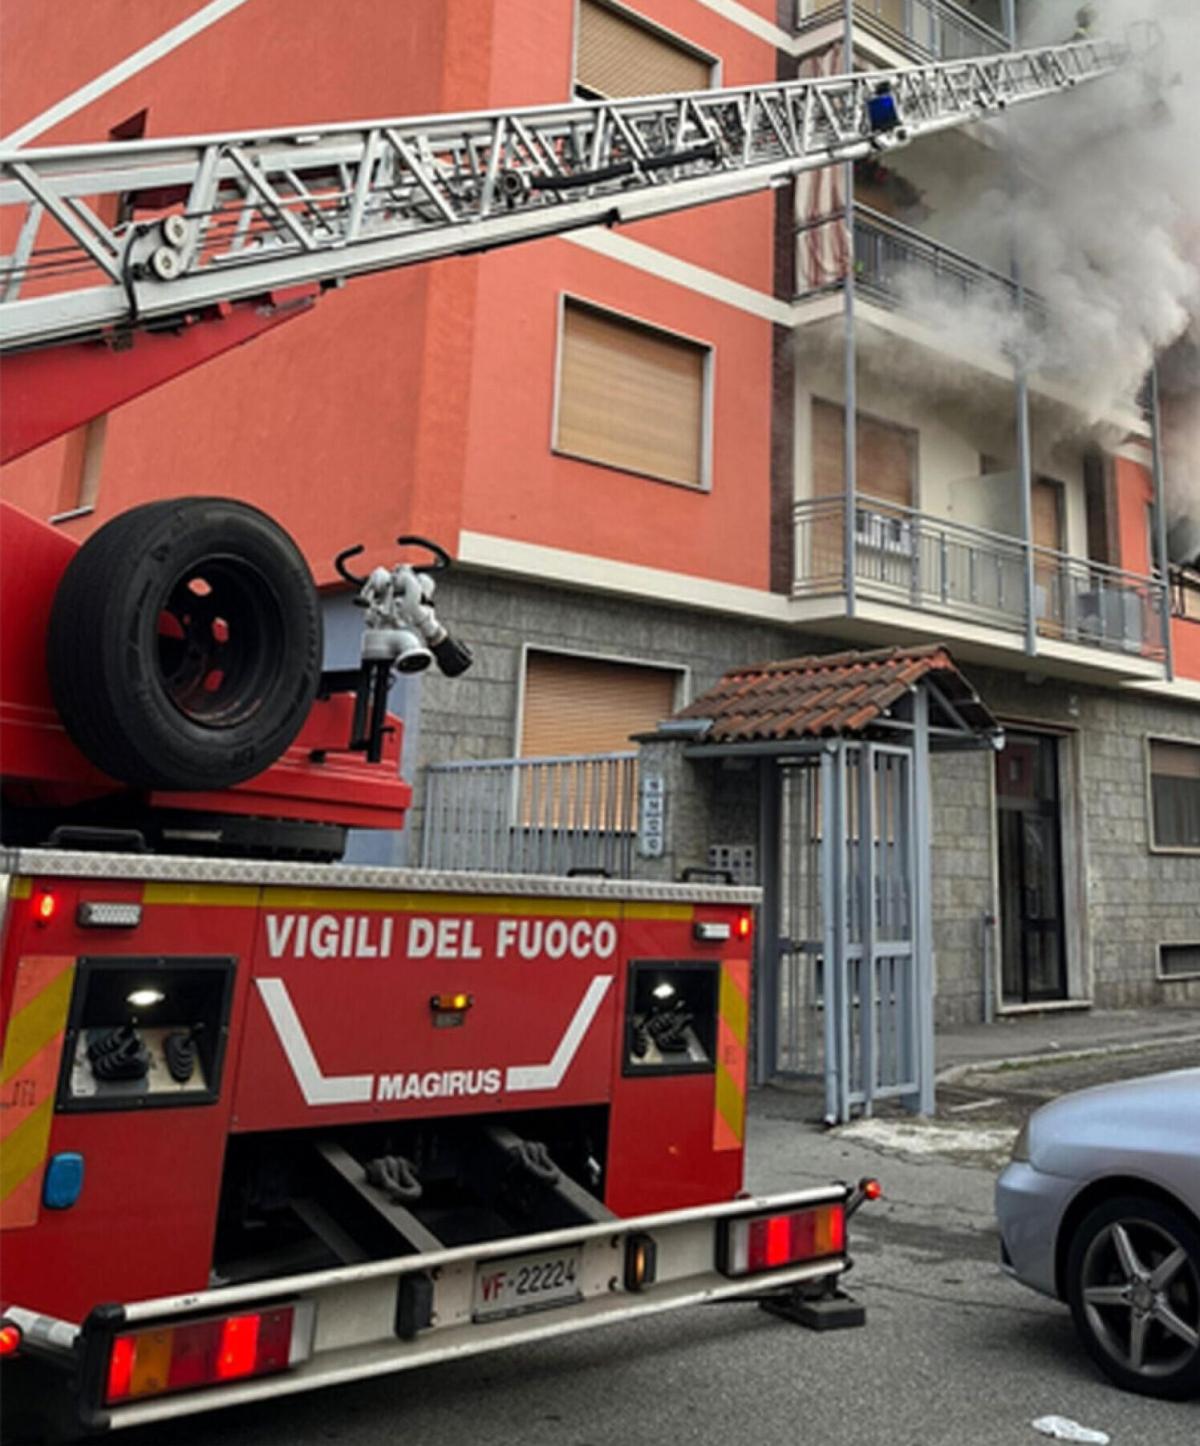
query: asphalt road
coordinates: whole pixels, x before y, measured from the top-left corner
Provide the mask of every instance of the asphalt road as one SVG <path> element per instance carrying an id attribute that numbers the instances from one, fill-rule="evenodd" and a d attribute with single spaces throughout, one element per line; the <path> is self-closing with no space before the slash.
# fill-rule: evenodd
<path id="1" fill-rule="evenodd" d="M 1200 1403 L 1160 1403 L 1122 1394 L 1098 1377 L 1076 1344 L 1066 1308 L 1032 1295 L 998 1273 L 991 1207 L 994 1160 L 1032 1099 L 1084 1083 L 1193 1062 L 1167 1051 L 1030 1068 L 964 1082 L 944 1100 L 938 1128 L 991 1140 L 987 1149 L 930 1148 L 924 1137 L 875 1136 L 859 1127 L 823 1133 L 808 1125 L 804 1094 L 770 1089 L 754 1097 L 748 1174 L 754 1189 L 778 1189 L 871 1173 L 883 1178 L 887 1199 L 856 1217 L 853 1289 L 869 1308 L 865 1330 L 815 1335 L 744 1305 L 698 1309 L 488 1357 L 209 1416 L 126 1437 L 129 1446 L 310 1446 L 335 1441 L 367 1446 L 651 1446 L 684 1440 L 706 1446 L 1022 1446 L 1046 1440 L 1030 1426 L 1034 1418 L 1053 1413 L 1108 1432 L 1115 1446 L 1194 1446 L 1200 1438 Z M 955 1117 L 954 1105 L 990 1098 L 999 1104 Z"/>

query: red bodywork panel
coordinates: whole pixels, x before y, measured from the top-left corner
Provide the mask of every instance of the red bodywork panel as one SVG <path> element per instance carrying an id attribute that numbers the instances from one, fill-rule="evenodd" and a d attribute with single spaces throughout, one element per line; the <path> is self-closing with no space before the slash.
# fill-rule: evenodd
<path id="1" fill-rule="evenodd" d="M 631 1079 L 626 1067 L 626 994 L 631 960 L 709 960 L 721 982 L 723 1019 L 727 981 L 745 981 L 747 943 L 697 943 L 692 932 L 695 918 L 736 920 L 736 906 L 647 901 L 270 886 L 49 878 L 18 881 L 9 908 L 0 1003 L 6 1022 L 5 1074 L 9 1076 L 29 1013 L 9 1023 L 14 982 L 22 965 L 49 957 L 80 978 L 78 961 L 107 954 L 124 960 L 208 956 L 234 959 L 228 1039 L 217 1099 L 199 1103 L 52 1114 L 42 1145 L 23 1147 L 24 1182 L 7 1179 L 0 1247 L 4 1299 L 77 1321 L 97 1304 L 200 1289 L 208 1286 L 226 1141 L 231 1134 L 301 1130 L 322 1134 L 347 1124 L 594 1105 L 609 1111 L 605 1200 L 620 1215 L 732 1199 L 743 1181 L 744 1043 L 701 1072 Z M 40 1086 L 22 1083 L 30 1068 L 16 1068 L 4 1085 L 3 1104 L 29 1113 L 65 1100 L 57 1062 L 70 1047 L 64 994 L 57 1026 L 42 1008 L 44 1047 L 57 1061 Z M 76 1204 L 51 1210 L 38 1201 L 47 1160 L 65 1150 L 84 1157 L 84 1186 Z M 128 930 L 82 930 L 75 921 L 80 901 L 141 902 L 142 922 Z M 460 1025 L 439 1027 L 432 995 L 470 994 Z M 54 896 L 53 918 L 41 926 L 34 908 L 44 890 Z M 737 1107 L 730 1132 L 729 1089 Z"/>
<path id="2" fill-rule="evenodd" d="M 5 581 L 4 607 L 0 612 L 0 764 L 7 787 L 21 786 L 27 800 L 67 804 L 114 793 L 123 787 L 91 765 L 66 734 L 51 698 L 45 664 L 47 630 L 55 589 L 78 545 L 72 538 L 0 501 L 0 571 Z M 209 813 L 233 813 L 368 828 L 400 829 L 411 800 L 411 786 L 398 776 L 402 739 L 402 722 L 391 717 L 381 764 L 369 765 L 361 754 L 338 753 L 350 736 L 352 697 L 342 694 L 316 703 L 297 740 L 276 763 L 254 778 L 220 792 L 157 793 L 148 798 L 152 805 Z M 319 763 L 311 758 L 313 750 L 329 750 Z"/>

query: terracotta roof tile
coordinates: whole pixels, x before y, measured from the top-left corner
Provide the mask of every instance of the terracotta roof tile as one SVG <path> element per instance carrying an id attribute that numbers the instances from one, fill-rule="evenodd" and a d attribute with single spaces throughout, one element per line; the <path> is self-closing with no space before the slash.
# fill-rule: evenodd
<path id="1" fill-rule="evenodd" d="M 921 680 L 935 674 L 938 692 L 952 705 L 972 730 L 982 733 L 998 731 L 995 720 L 957 668 L 945 646 L 935 645 L 807 656 L 789 660 L 774 660 L 728 671 L 712 689 L 675 715 L 673 720 L 712 720 L 702 741 L 713 743 L 780 741 L 862 732 L 880 719 Z"/>

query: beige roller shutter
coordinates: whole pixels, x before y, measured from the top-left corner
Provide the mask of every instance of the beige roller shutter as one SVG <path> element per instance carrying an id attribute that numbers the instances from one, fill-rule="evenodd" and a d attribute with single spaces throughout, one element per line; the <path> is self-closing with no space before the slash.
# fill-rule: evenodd
<path id="1" fill-rule="evenodd" d="M 857 420 L 856 439 L 857 453 L 856 472 L 858 493 L 904 507 L 912 507 L 917 440 L 917 433 L 910 429 L 860 414 Z M 840 405 L 813 399 L 812 411 L 814 496 L 841 496 L 844 486 L 844 410 Z"/>
<path id="2" fill-rule="evenodd" d="M 844 455 L 843 407 L 813 398 L 811 411 L 812 443 L 813 494 L 817 498 L 835 498 L 843 495 Z M 830 507 L 817 513 L 810 522 L 811 535 L 808 544 L 808 573 L 813 582 L 841 578 L 844 570 L 844 510 Z"/>
<path id="3" fill-rule="evenodd" d="M 711 84 L 712 66 L 709 61 L 597 0 L 580 0 L 575 84 L 582 89 L 608 98 L 704 89 Z"/>
<path id="4" fill-rule="evenodd" d="M 651 730 L 674 711 L 677 671 L 540 652 L 527 653 L 520 757 L 538 757 L 631 750 L 630 734 Z"/>
<path id="5" fill-rule="evenodd" d="M 859 415 L 857 427 L 857 468 L 858 490 L 867 496 L 905 507 L 912 507 L 917 434 L 912 430 Z"/>
<path id="6" fill-rule="evenodd" d="M 1032 517 L 1032 540 L 1036 546 L 1061 552 L 1063 543 L 1063 485 L 1057 481 L 1039 478 L 1033 481 L 1031 495 Z"/>
<path id="7" fill-rule="evenodd" d="M 570 301 L 564 307 L 556 446 L 559 451 L 649 476 L 700 487 L 704 482 L 704 428 L 706 347 Z"/>
<path id="8" fill-rule="evenodd" d="M 1200 780 L 1200 745 L 1151 740 L 1151 771 L 1156 776 Z"/>
<path id="9" fill-rule="evenodd" d="M 905 0 L 879 0 L 876 6 L 876 12 L 880 19 L 899 32 L 906 33 L 905 18 Z"/>
<path id="10" fill-rule="evenodd" d="M 915 431 L 859 414 L 856 429 L 856 473 L 858 495 L 873 502 L 905 508 L 912 507 L 918 436 Z M 842 497 L 845 484 L 844 407 L 814 398 L 812 405 L 813 496 L 818 497 Z M 840 576 L 844 566 L 843 553 L 844 520 L 840 512 L 820 513 L 814 520 L 811 546 L 813 577 Z M 881 510 L 886 515 L 897 516 L 885 506 Z"/>
<path id="11" fill-rule="evenodd" d="M 844 410 L 841 406 L 814 398 L 811 407 L 812 427 L 813 494 L 817 497 L 840 496 L 843 490 L 844 464 Z"/>

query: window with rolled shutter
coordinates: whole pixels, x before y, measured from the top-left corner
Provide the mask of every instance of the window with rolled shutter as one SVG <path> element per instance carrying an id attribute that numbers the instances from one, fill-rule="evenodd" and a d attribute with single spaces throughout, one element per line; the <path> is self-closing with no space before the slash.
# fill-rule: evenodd
<path id="1" fill-rule="evenodd" d="M 706 377 L 710 349 L 687 339 L 568 299 L 564 304 L 555 449 L 563 453 L 658 479 L 699 487 L 707 484 L 705 446 L 707 396 Z"/>
<path id="2" fill-rule="evenodd" d="M 914 430 L 859 413 L 856 420 L 856 468 L 857 490 L 863 497 L 912 508 L 917 449 L 917 434 Z M 814 496 L 841 496 L 844 488 L 844 410 L 842 406 L 814 398 L 812 405 Z"/>
<path id="3" fill-rule="evenodd" d="M 596 759 L 596 755 L 632 752 L 631 735 L 652 730 L 675 710 L 679 671 L 531 650 L 526 655 L 524 706 L 519 751 L 520 757 L 573 759 L 578 761 L 532 767 L 523 772 L 516 814 L 525 827 L 599 831 L 630 831 L 634 828 L 637 779 L 636 759 Z"/>
<path id="4" fill-rule="evenodd" d="M 583 96 L 612 98 L 705 89 L 712 83 L 713 61 L 619 10 L 595 0 L 579 0 L 575 91 Z"/>
<path id="5" fill-rule="evenodd" d="M 530 650 L 526 657 L 524 708 L 519 752 L 523 758 L 626 751 L 631 749 L 630 735 L 651 730 L 674 711 L 679 672 L 674 670 Z"/>
<path id="6" fill-rule="evenodd" d="M 1200 850 L 1200 745 L 1162 740 L 1150 740 L 1150 778 L 1154 844 L 1157 848 Z"/>
<path id="7" fill-rule="evenodd" d="M 918 435 L 917 431 L 859 413 L 856 419 L 856 486 L 861 503 L 857 527 L 859 545 L 899 556 L 909 550 L 908 512 L 904 511 L 913 507 Z M 843 497 L 845 485 L 844 407 L 814 397 L 812 404 L 812 469 L 814 498 Z M 814 518 L 812 543 L 814 576 L 840 576 L 843 566 L 843 517 L 840 511 L 823 511 Z"/>

